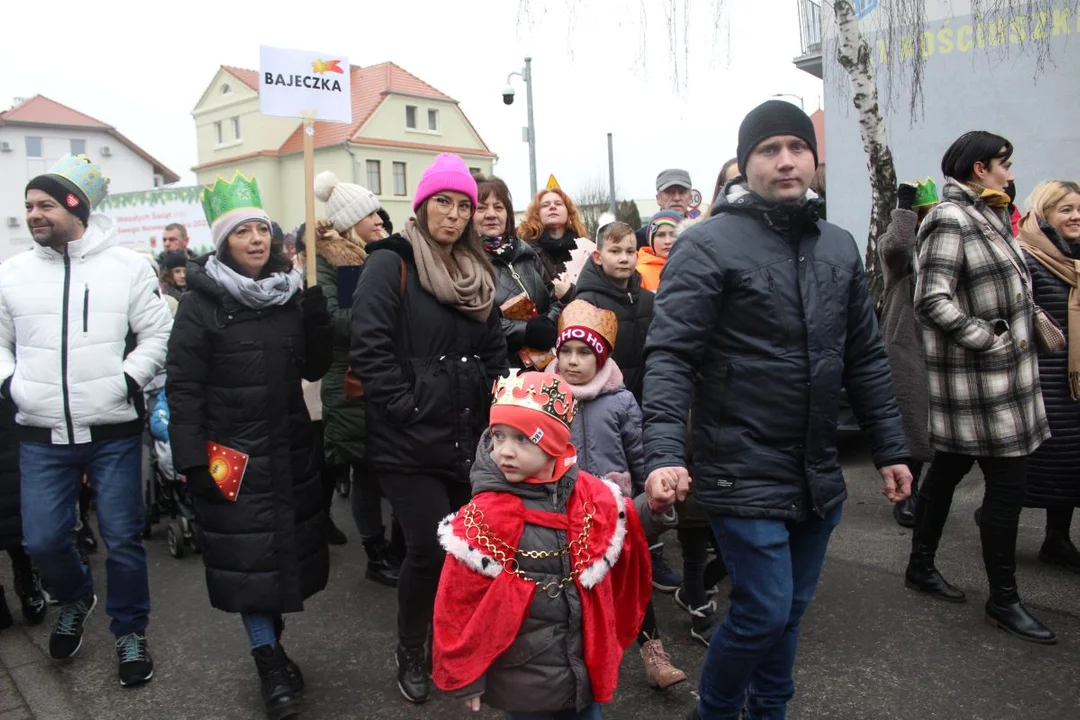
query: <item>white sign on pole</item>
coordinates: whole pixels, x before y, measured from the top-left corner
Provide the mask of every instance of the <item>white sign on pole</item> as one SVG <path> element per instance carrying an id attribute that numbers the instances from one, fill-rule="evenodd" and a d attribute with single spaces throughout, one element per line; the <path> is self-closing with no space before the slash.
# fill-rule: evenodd
<path id="1" fill-rule="evenodd" d="M 262 46 L 260 50 L 260 66 L 259 79 L 260 111 L 263 115 L 298 118 L 311 113 L 317 121 L 352 123 L 352 108 L 350 78 L 351 74 L 347 58 L 335 55 Z"/>

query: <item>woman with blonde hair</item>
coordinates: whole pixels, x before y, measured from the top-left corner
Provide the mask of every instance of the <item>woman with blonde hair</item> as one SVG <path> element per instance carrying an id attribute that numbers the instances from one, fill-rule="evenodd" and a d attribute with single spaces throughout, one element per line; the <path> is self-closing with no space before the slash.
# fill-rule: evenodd
<path id="1" fill-rule="evenodd" d="M 578 248 L 577 239 L 587 237 L 587 231 L 580 212 L 570 197 L 560 187 L 543 189 L 533 198 L 517 231 L 518 237 L 531 245 L 539 258 L 543 269 L 544 281 L 554 287 L 554 299 L 561 302 L 569 302 L 573 288 L 572 284 L 562 276 L 566 271 L 568 262 L 572 260 L 571 253 Z"/>
<path id="2" fill-rule="evenodd" d="M 1080 258 L 1080 185 L 1074 182 L 1050 181 L 1037 185 L 1027 203 L 1027 213 L 1021 221 L 1019 239 L 1032 280 L 1033 300 L 1060 325 L 1067 338 L 1067 350 L 1038 357 L 1043 400 L 1052 435 L 1029 458 L 1024 507 L 1046 509 L 1046 536 L 1039 553 L 1040 560 L 1080 574 L 1080 553 L 1069 537 L 1075 507 L 1080 504 L 1080 402 L 1080 274 L 1076 266 Z"/>
<path id="3" fill-rule="evenodd" d="M 366 578 L 389 587 L 397 587 L 399 562 L 390 548 L 382 515 L 381 495 L 376 477 L 365 465 L 366 409 L 364 398 L 346 395 L 346 377 L 351 339 L 352 295 L 361 267 L 367 259 L 367 244 L 385 238 L 379 200 L 371 191 L 359 185 L 339 181 L 334 172 L 326 171 L 315 177 L 315 194 L 325 205 L 326 217 L 316 222 L 315 241 L 317 281 L 323 291 L 334 328 L 334 360 L 321 385 L 323 447 L 325 467 L 323 480 L 330 542 L 343 545 L 346 537 L 334 524 L 329 512 L 334 490 L 339 478 L 347 481 L 351 467 L 356 490 L 352 497 L 353 513 L 368 560 Z"/>

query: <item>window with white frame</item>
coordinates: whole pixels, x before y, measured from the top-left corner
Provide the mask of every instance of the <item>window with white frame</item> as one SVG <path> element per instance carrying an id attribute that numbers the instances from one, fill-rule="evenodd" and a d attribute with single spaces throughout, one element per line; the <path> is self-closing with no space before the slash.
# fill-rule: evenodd
<path id="1" fill-rule="evenodd" d="M 86 139 L 70 139 L 70 153 L 74 155 L 86 154 Z"/>
<path id="2" fill-rule="evenodd" d="M 224 84 L 220 91 L 222 95 L 228 95 L 232 94 L 232 87 L 228 84 Z"/>
<path id="3" fill-rule="evenodd" d="M 231 122 L 233 131 L 233 135 L 234 139 L 239 140 L 241 139 L 241 132 L 240 119 L 237 115 L 231 118 Z"/>
<path id="4" fill-rule="evenodd" d="M 406 127 L 409 129 L 417 129 L 417 107 L 412 105 L 406 105 Z"/>
<path id="5" fill-rule="evenodd" d="M 41 137 L 27 136 L 25 138 L 26 154 L 28 158 L 43 158 L 43 140 Z"/>
<path id="6" fill-rule="evenodd" d="M 395 161 L 393 165 L 394 196 L 403 196 L 407 195 L 407 187 L 406 162 L 399 162 Z"/>
<path id="7" fill-rule="evenodd" d="M 428 130 L 434 132 L 439 131 L 439 114 L 437 109 L 428 109 L 427 113 L 428 117 Z"/>
<path id="8" fill-rule="evenodd" d="M 221 121 L 215 121 L 213 125 L 215 136 L 216 145 L 220 145 L 224 143 L 223 125 Z"/>
<path id="9" fill-rule="evenodd" d="M 373 193 L 377 195 L 381 195 L 381 163 L 377 160 L 367 160 L 366 163 L 367 188 Z"/>

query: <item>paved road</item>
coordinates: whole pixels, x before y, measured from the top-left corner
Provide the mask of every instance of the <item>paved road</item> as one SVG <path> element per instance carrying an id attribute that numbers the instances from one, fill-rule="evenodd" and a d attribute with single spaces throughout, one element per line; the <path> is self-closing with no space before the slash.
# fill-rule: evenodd
<path id="1" fill-rule="evenodd" d="M 789 714 L 793 719 L 1011 720 L 1080 718 L 1080 577 L 1040 565 L 1035 559 L 1043 527 L 1040 513 L 1025 511 L 1019 544 L 1020 585 L 1028 606 L 1060 634 L 1061 644 L 1047 648 L 1019 642 L 982 623 L 985 586 L 972 512 L 981 498 L 981 480 L 967 480 L 958 491 L 953 516 L 943 541 L 940 566 L 946 575 L 969 593 L 972 601 L 962 607 L 933 601 L 904 590 L 901 577 L 911 534 L 894 524 L 865 450 L 857 445 L 844 452 L 851 497 L 833 542 L 817 598 L 805 619 L 797 674 L 798 694 Z M 28 629 L 21 625 L 0 634 L 0 720 L 88 718 L 118 720 L 150 718 L 256 720 L 262 718 L 255 672 L 239 619 L 209 608 L 199 558 L 171 559 L 160 530 L 148 544 L 154 609 L 150 637 L 158 674 L 150 685 L 129 692 L 117 687 L 115 657 L 102 604 L 89 623 L 86 646 L 72 665 L 55 666 L 44 657 L 50 625 Z M 332 549 L 332 575 L 328 589 L 311 601 L 305 614 L 289 618 L 285 644 L 308 676 L 307 718 L 451 719 L 468 717 L 456 704 L 438 696 L 422 708 L 408 705 L 398 696 L 393 665 L 394 593 L 364 580 L 362 551 L 350 522 L 340 523 L 350 534 L 349 545 Z M 681 718 L 694 703 L 692 683 L 659 695 L 645 686 L 637 653 L 631 650 L 624 659 L 621 688 L 604 717 L 622 720 Z M 705 650 L 689 638 L 689 620 L 667 596 L 658 596 L 659 621 L 674 659 L 696 679 Z M 103 556 L 94 559 L 96 577 L 104 578 Z M 9 587 L 10 571 L 4 562 L 0 582 Z M 341 500 L 336 515 L 344 521 L 348 510 Z M 498 717 L 488 710 L 475 717 Z"/>

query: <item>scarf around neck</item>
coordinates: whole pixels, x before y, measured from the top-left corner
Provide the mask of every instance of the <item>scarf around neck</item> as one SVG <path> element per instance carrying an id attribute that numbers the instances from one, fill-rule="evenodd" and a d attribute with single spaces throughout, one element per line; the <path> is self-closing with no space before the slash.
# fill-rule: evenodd
<path id="1" fill-rule="evenodd" d="M 969 182 L 965 185 L 970 189 L 981 199 L 987 203 L 992 208 L 1002 210 L 1006 210 L 1012 202 L 1011 198 L 1005 193 L 1000 191 L 987 188 L 977 183 Z"/>
<path id="2" fill-rule="evenodd" d="M 1055 276 L 1069 287 L 1067 306 L 1067 322 L 1068 380 L 1072 400 L 1080 400 L 1080 261 L 1067 257 L 1042 229 L 1037 219 L 1032 213 L 1028 213 L 1021 222 L 1021 231 L 1019 241 L 1022 248 Z"/>
<path id="3" fill-rule="evenodd" d="M 439 255 L 432 241 L 423 236 L 414 219 L 409 219 L 401 234 L 412 246 L 421 286 L 441 303 L 452 307 L 476 322 L 487 322 L 494 302 L 494 279 L 492 273 L 467 251 L 459 241 L 452 248 L 452 263 L 446 263 Z"/>
<path id="4" fill-rule="evenodd" d="M 243 306 L 256 310 L 264 309 L 268 307 L 284 305 L 296 294 L 300 287 L 302 278 L 300 272 L 294 269 L 288 272 L 275 273 L 269 277 L 257 280 L 241 275 L 223 263 L 215 256 L 211 256 L 206 263 L 205 270 L 208 276 L 222 287 L 226 293 Z"/>
<path id="5" fill-rule="evenodd" d="M 565 230 L 565 234 L 560 239 L 555 239 L 550 236 L 549 232 L 546 228 L 543 233 L 537 241 L 537 243 L 551 258 L 556 263 L 564 263 L 569 262 L 572 258 L 572 251 L 578 248 L 576 236 L 572 228 L 568 225 Z"/>

